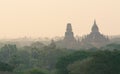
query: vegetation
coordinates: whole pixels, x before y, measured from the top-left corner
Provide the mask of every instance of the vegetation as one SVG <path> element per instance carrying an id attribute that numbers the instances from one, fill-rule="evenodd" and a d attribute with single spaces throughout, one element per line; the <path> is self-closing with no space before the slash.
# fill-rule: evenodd
<path id="1" fill-rule="evenodd" d="M 61 74 L 68 74 L 69 72 L 67 69 L 67 67 L 68 65 L 73 63 L 74 62 L 78 60 L 82 60 L 85 59 L 91 55 L 91 52 L 83 51 L 77 51 L 69 55 L 61 57 L 57 63 L 56 62 L 56 67 L 58 70 L 58 72 L 56 73 Z"/>
<path id="2" fill-rule="evenodd" d="M 66 49 L 60 49 L 55 47 L 55 45 L 51 45 L 51 44 L 47 46 L 38 47 L 37 45 L 38 45 L 41 43 L 37 44 L 33 46 L 33 44 L 30 46 L 23 47 L 21 48 L 17 48 L 16 45 L 12 45 L 8 44 L 4 45 L 0 50 L 0 61 L 3 62 L 7 63 L 8 64 L 13 67 L 14 68 L 12 68 L 8 66 L 11 69 L 13 69 L 13 72 L 17 73 L 21 73 L 25 72 L 29 70 L 32 70 L 37 68 L 37 70 L 38 72 L 38 69 L 43 70 L 50 71 L 48 72 L 53 72 L 54 69 L 55 71 L 55 65 L 59 57 L 60 58 L 62 56 L 64 56 L 73 52 L 74 51 L 70 51 Z M 0 65 L 2 66 L 1 63 Z M 7 68 L 6 69 L 7 71 Z"/>
<path id="3" fill-rule="evenodd" d="M 30 70 L 24 73 L 27 74 L 48 74 L 48 72 L 44 70 L 37 69 L 34 69 Z"/>
<path id="4" fill-rule="evenodd" d="M 32 45 L 19 48 L 15 45 L 9 44 L 7 44 L 0 48 L 0 71 L 5 72 L 12 72 L 16 74 L 120 74 L 120 50 L 119 44 L 110 44 L 106 46 L 99 49 L 95 48 L 93 48 L 86 50 L 75 50 L 61 49 L 56 47 L 53 40 L 53 42 L 50 45 L 46 46 L 43 44 L 39 42 L 32 44 Z"/>
<path id="5" fill-rule="evenodd" d="M 120 74 L 120 52 L 112 51 L 97 51 L 95 55 L 94 55 L 90 58 L 84 59 L 86 60 L 78 61 L 77 61 L 72 64 L 68 66 L 69 74 Z"/>

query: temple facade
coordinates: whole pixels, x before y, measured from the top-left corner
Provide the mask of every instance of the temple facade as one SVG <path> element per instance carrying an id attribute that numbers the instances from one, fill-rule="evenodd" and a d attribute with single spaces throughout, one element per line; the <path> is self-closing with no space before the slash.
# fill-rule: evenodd
<path id="1" fill-rule="evenodd" d="M 64 41 L 67 41 L 65 42 L 70 41 L 75 41 L 74 34 L 72 31 L 72 28 L 71 23 L 68 23 L 66 29 L 65 36 L 64 37 Z"/>
<path id="2" fill-rule="evenodd" d="M 97 25 L 95 20 L 94 23 L 91 29 L 91 33 L 83 37 L 81 42 L 81 46 L 86 46 L 84 45 L 89 46 L 91 46 L 99 48 L 100 47 L 105 45 L 109 43 L 109 39 L 108 36 L 106 36 L 100 33 L 99 30 L 98 26 Z"/>
<path id="3" fill-rule="evenodd" d="M 60 47 L 70 49 L 77 49 L 78 48 L 78 44 L 79 44 L 77 40 L 75 39 L 74 34 L 72 30 L 72 26 L 71 23 L 68 23 L 66 27 L 66 30 L 63 40 L 57 42 L 57 46 Z"/>
<path id="4" fill-rule="evenodd" d="M 108 44 L 110 40 L 109 39 L 108 37 L 100 33 L 99 29 L 96 23 L 96 21 L 94 21 L 94 23 L 91 29 L 91 30 L 90 34 L 83 36 L 81 40 L 80 38 L 80 40 L 75 38 L 74 35 L 73 30 L 72 32 L 72 27 L 71 23 L 68 23 L 66 27 L 66 31 L 63 39 L 56 42 L 56 46 L 60 48 L 75 49 L 82 49 L 80 48 L 86 49 L 93 48 L 94 47 L 99 48 Z"/>

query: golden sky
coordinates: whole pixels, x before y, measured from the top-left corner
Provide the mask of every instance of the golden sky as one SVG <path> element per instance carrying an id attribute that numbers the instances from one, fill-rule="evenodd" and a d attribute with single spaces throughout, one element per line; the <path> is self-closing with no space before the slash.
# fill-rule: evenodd
<path id="1" fill-rule="evenodd" d="M 66 24 L 71 22 L 73 29 L 74 34 L 75 32 L 75 36 L 77 35 L 81 36 L 89 33 L 93 24 L 94 19 L 96 19 L 96 20 L 101 32 L 102 33 L 106 35 L 119 35 L 120 33 L 120 0 L 0 0 L 0 38 L 14 38 L 27 36 L 30 37 L 48 37 L 63 36 L 66 28 Z"/>

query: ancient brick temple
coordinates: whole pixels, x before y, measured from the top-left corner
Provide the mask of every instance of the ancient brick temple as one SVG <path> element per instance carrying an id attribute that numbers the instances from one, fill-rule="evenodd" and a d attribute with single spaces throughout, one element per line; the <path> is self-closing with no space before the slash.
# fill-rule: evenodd
<path id="1" fill-rule="evenodd" d="M 99 29 L 96 23 L 96 21 L 94 21 L 94 23 L 91 29 L 91 33 L 83 37 L 82 42 L 81 40 L 81 45 L 85 45 L 86 44 L 91 45 L 98 48 L 105 45 L 109 43 L 109 38 L 108 37 L 104 35 L 99 32 Z"/>
<path id="2" fill-rule="evenodd" d="M 74 34 L 72 30 L 72 26 L 71 23 L 68 23 L 67 25 L 65 34 L 64 39 L 56 42 L 57 47 L 65 48 L 72 49 L 88 48 L 96 47 L 97 48 L 101 47 L 109 43 L 109 38 L 108 37 L 104 35 L 99 32 L 99 29 L 96 23 L 96 21 L 94 21 L 94 23 L 91 29 L 91 30 L 90 34 L 86 35 L 82 37 L 81 41 L 77 40 L 74 36 Z"/>

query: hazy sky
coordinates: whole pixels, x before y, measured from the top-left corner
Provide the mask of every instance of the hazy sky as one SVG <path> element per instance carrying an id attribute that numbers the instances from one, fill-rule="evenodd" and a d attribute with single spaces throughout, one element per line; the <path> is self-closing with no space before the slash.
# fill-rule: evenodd
<path id="1" fill-rule="evenodd" d="M 72 23 L 73 31 L 75 33 L 75 37 L 77 35 L 81 36 L 82 35 L 88 34 L 91 30 L 91 27 L 93 24 L 94 19 L 97 19 L 96 20 L 101 32 L 106 35 L 119 35 L 120 33 L 120 0 L 0 0 L 0 38 L 12 38 L 28 36 L 29 37 L 48 37 L 63 36 L 66 28 L 66 24 L 68 23 Z"/>

